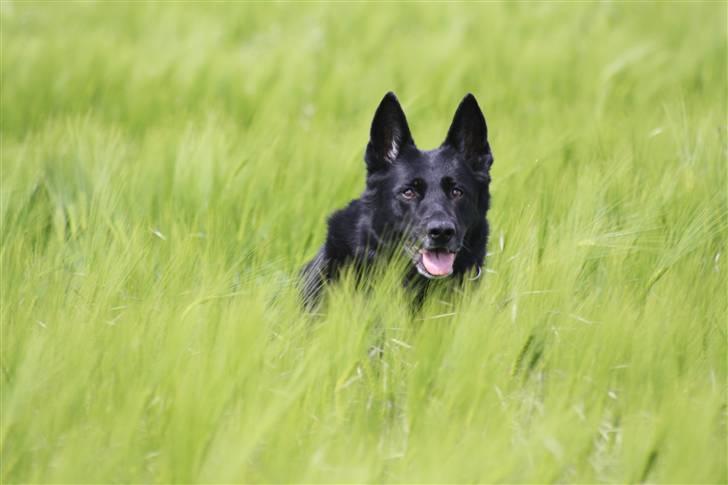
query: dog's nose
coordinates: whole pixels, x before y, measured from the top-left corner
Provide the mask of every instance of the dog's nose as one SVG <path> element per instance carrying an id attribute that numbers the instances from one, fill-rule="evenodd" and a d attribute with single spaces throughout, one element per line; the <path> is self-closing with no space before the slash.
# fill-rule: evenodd
<path id="1" fill-rule="evenodd" d="M 455 232 L 455 228 L 453 224 L 449 222 L 441 221 L 434 221 L 429 223 L 427 227 L 427 234 L 432 240 L 436 242 L 443 243 L 448 241 L 454 236 Z"/>

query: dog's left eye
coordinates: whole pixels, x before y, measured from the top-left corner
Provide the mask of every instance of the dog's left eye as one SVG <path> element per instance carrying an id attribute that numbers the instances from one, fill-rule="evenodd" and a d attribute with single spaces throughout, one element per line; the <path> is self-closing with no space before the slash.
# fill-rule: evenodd
<path id="1" fill-rule="evenodd" d="M 458 188 L 452 188 L 450 192 L 452 197 L 457 199 L 458 198 L 462 197 L 464 194 L 462 190 Z"/>
<path id="2" fill-rule="evenodd" d="M 402 197 L 408 200 L 414 199 L 415 198 L 417 194 L 416 193 L 413 189 L 409 188 L 404 190 L 401 193 Z"/>

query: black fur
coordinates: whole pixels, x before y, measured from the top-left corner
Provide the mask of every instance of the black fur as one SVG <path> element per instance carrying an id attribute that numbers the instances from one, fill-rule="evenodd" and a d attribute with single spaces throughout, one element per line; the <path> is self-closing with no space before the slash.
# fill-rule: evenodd
<path id="1" fill-rule="evenodd" d="M 465 274 L 479 274 L 484 261 L 488 236 L 487 212 L 490 204 L 489 183 L 493 158 L 489 144 L 486 122 L 474 96 L 470 93 L 460 102 L 444 143 L 434 150 L 420 151 L 415 145 L 404 113 L 395 95 L 391 92 L 386 94 L 375 113 L 365 156 L 367 171 L 366 188 L 361 196 L 330 216 L 326 241 L 317 254 L 302 270 L 302 292 L 305 305 L 311 309 L 318 303 L 322 289 L 327 282 L 334 281 L 343 267 L 353 264 L 361 271 L 369 266 L 380 256 L 401 250 L 407 253 L 412 262 L 405 276 L 405 284 L 418 288 L 419 299 L 423 297 L 432 276 L 422 263 L 421 251 L 455 254 L 450 277 L 460 282 Z"/>

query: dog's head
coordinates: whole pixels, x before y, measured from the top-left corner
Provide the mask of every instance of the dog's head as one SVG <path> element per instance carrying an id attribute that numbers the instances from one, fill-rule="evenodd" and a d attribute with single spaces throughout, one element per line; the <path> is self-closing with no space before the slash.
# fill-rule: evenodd
<path id="1" fill-rule="evenodd" d="M 405 115 L 395 95 L 391 92 L 386 94 L 375 113 L 365 157 L 367 168 L 367 187 L 365 199 L 372 209 L 372 228 L 379 237 L 386 235 L 402 241 L 406 250 L 420 274 L 429 278 L 441 278 L 452 274 L 457 256 L 467 245 L 469 231 L 484 221 L 489 204 L 489 172 L 493 159 L 488 141 L 486 121 L 474 96 L 470 93 L 460 102 L 444 143 L 434 150 L 422 151 L 417 148 L 410 132 Z"/>

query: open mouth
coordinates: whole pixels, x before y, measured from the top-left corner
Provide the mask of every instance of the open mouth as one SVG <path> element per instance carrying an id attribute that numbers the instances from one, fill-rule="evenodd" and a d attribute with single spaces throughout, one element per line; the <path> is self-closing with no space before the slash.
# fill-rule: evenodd
<path id="1" fill-rule="evenodd" d="M 453 266 L 456 253 L 448 251 L 444 249 L 436 249 L 432 250 L 422 249 L 419 252 L 419 257 L 416 262 L 417 269 L 419 273 L 428 278 L 441 278 L 449 276 L 453 271 Z"/>

